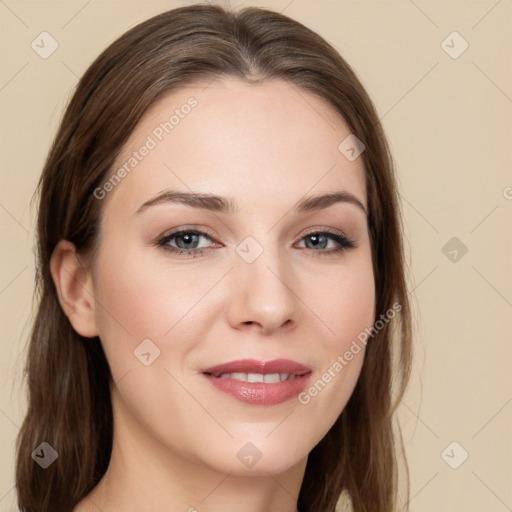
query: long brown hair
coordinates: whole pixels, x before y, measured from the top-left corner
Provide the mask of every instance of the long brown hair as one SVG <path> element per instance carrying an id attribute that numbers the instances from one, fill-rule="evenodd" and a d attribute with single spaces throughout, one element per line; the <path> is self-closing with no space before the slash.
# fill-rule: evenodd
<path id="1" fill-rule="evenodd" d="M 216 5 L 198 4 L 166 11 L 132 28 L 108 47 L 86 71 L 68 105 L 46 161 L 38 187 L 39 207 L 37 225 L 37 287 L 38 308 L 29 344 L 25 374 L 28 384 L 28 409 L 17 440 L 16 481 L 19 508 L 23 512 L 68 512 L 96 486 L 108 467 L 111 452 L 113 424 L 109 384 L 111 375 L 99 338 L 89 339 L 78 335 L 61 309 L 50 271 L 50 257 L 60 239 L 71 240 L 80 255 L 91 254 L 97 242 L 102 201 L 96 199 L 93 192 L 108 177 L 117 156 L 146 110 L 163 94 L 198 81 L 229 75 L 253 83 L 273 78 L 283 79 L 298 89 L 318 95 L 335 109 L 366 148 L 361 156 L 365 163 L 369 228 L 376 290 L 376 321 L 397 303 L 402 307 L 398 315 L 370 337 L 360 377 L 347 406 L 327 434 L 310 452 L 298 502 L 300 512 L 333 512 L 343 490 L 351 499 L 354 512 L 390 512 L 396 509 L 398 482 L 398 445 L 395 441 L 394 413 L 409 378 L 411 362 L 411 319 L 406 283 L 400 212 L 392 158 L 374 106 L 355 74 L 338 52 L 316 33 L 288 17 L 266 9 L 250 7 L 235 11 Z M 35 463 L 30 454 L 44 441 L 56 449 L 59 458 L 45 470 Z"/>

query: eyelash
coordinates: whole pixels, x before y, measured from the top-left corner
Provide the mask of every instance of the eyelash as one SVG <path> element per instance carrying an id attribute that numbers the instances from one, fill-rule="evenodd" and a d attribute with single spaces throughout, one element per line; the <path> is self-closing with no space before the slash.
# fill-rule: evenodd
<path id="1" fill-rule="evenodd" d="M 171 246 L 169 242 L 180 235 L 189 234 L 204 236 L 212 241 L 214 239 L 207 233 L 192 229 L 180 229 L 167 234 L 158 239 L 155 243 L 155 245 L 176 255 L 185 255 L 192 258 L 200 256 L 210 248 L 192 249 L 182 249 Z M 300 240 L 301 241 L 306 238 L 321 235 L 333 240 L 339 244 L 337 248 L 326 250 L 321 250 L 309 249 L 314 256 L 322 256 L 331 255 L 335 253 L 342 253 L 356 247 L 355 242 L 342 233 L 325 230 L 326 231 L 312 231 L 304 235 Z"/>

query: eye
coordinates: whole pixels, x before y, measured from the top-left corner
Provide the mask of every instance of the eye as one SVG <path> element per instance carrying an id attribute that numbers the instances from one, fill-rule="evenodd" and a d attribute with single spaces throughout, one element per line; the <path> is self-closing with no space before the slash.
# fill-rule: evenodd
<path id="1" fill-rule="evenodd" d="M 315 232 L 311 232 L 302 238 L 300 242 L 305 241 L 306 248 L 321 254 L 329 254 L 344 251 L 355 247 L 354 241 L 350 239 L 340 232 L 324 231 L 319 231 Z"/>
<path id="2" fill-rule="evenodd" d="M 207 250 L 213 248 L 207 241 L 213 241 L 213 237 L 206 233 L 198 230 L 186 229 L 180 229 L 167 234 L 155 242 L 157 246 L 176 255 L 184 255 L 188 257 L 196 257 L 201 255 Z M 309 250 L 312 254 L 319 255 L 326 255 L 341 252 L 356 247 L 355 243 L 341 232 L 323 231 L 315 231 L 307 234 L 300 239 L 299 244 L 304 242 L 305 246 L 299 248 Z"/>
<path id="3" fill-rule="evenodd" d="M 201 239 L 213 240 L 208 234 L 201 231 L 193 230 L 178 230 L 164 236 L 157 241 L 157 245 L 162 247 L 164 249 L 176 254 L 186 254 L 192 257 L 202 254 L 204 249 L 208 248 L 208 244 L 201 245 Z"/>

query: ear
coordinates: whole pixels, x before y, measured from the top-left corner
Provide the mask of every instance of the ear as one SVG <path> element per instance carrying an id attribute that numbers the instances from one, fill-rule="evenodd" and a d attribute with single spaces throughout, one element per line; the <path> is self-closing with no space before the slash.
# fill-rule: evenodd
<path id="1" fill-rule="evenodd" d="M 95 303 L 92 277 L 89 271 L 81 266 L 74 244 L 66 240 L 61 240 L 54 249 L 50 263 L 50 271 L 55 284 L 60 304 L 76 332 L 85 337 L 96 337 L 99 333 L 96 325 L 95 310 Z"/>

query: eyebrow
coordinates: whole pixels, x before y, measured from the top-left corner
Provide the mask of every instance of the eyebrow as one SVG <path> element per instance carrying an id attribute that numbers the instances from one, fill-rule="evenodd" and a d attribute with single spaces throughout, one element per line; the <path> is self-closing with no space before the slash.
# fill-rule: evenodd
<path id="1" fill-rule="evenodd" d="M 238 212 L 233 199 L 211 194 L 192 192 L 185 192 L 170 190 L 165 190 L 160 192 L 150 199 L 142 204 L 135 213 L 138 214 L 146 210 L 152 206 L 168 203 L 182 204 L 197 208 L 219 213 L 233 214 Z M 295 214 L 324 209 L 329 207 L 337 203 L 346 203 L 354 205 L 363 211 L 367 215 L 366 209 L 362 202 L 354 195 L 346 191 L 337 191 L 331 193 L 315 196 L 310 196 L 302 199 L 291 209 Z"/>

